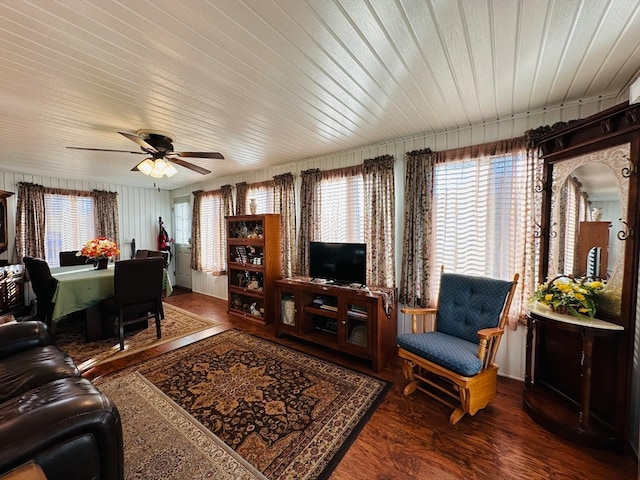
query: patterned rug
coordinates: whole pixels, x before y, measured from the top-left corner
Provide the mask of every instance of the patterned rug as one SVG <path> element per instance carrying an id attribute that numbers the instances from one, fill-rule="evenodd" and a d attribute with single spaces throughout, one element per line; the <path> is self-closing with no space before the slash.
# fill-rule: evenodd
<path id="1" fill-rule="evenodd" d="M 223 476 L 199 476 L 214 466 L 204 462 L 217 438 L 233 450 L 236 455 L 222 449 L 211 455 L 229 471 L 240 468 L 245 476 L 231 478 L 262 478 L 249 467 L 245 472 L 236 454 L 270 480 L 295 479 L 323 479 L 328 477 L 391 386 L 386 382 L 235 330 L 229 330 L 214 336 L 94 381 L 118 406 L 123 418 L 126 478 L 228 478 Z M 140 395 L 145 397 L 150 390 L 166 395 L 162 405 L 173 405 L 172 409 L 154 408 L 154 415 L 148 420 L 141 419 L 136 408 L 130 412 L 131 396 Z M 190 418 L 189 429 L 180 427 L 165 431 L 162 425 L 184 423 Z M 195 449 L 177 447 L 176 434 L 180 441 L 201 446 Z M 160 423 L 154 430 L 140 422 Z M 139 386 L 141 382 L 152 383 L 145 390 Z M 157 444 L 152 448 L 144 447 L 145 442 Z M 199 468 L 197 475 L 189 469 L 195 466 Z M 202 429 L 206 430 L 213 438 L 203 435 Z"/>
<path id="2" fill-rule="evenodd" d="M 219 325 L 219 322 L 199 316 L 171 305 L 163 303 L 165 317 L 161 322 L 162 339 L 157 339 L 154 319 L 150 321 L 148 328 L 125 334 L 125 350 L 120 352 L 118 336 L 92 342 L 85 342 L 85 327 L 83 322 L 61 321 L 57 327 L 56 336 L 56 344 L 73 358 L 80 370 L 84 371 L 101 363 L 132 354 L 163 343 L 209 328 Z"/>

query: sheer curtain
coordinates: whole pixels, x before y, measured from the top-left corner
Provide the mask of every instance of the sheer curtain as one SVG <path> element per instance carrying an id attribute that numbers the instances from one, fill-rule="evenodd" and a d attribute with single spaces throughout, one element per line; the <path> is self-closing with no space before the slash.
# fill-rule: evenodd
<path id="1" fill-rule="evenodd" d="M 312 240 L 331 242 L 349 242 L 362 243 L 366 242 L 364 230 L 365 218 L 365 192 L 363 174 L 363 164 L 330 170 L 320 172 L 317 187 L 317 191 L 315 219 L 318 224 L 318 234 Z"/>
<path id="2" fill-rule="evenodd" d="M 256 214 L 277 213 L 276 207 L 274 204 L 274 180 L 269 180 L 265 181 L 248 184 L 244 187 L 244 196 L 245 200 L 244 211 L 246 214 L 250 213 L 249 205 L 252 199 L 256 201 Z"/>
<path id="3" fill-rule="evenodd" d="M 528 218 L 527 211 L 527 196 L 534 193 L 526 190 L 528 177 L 526 146 L 524 137 L 442 152 L 438 155 L 434 171 L 434 189 L 432 243 L 434 260 L 431 266 L 431 279 L 438 279 L 441 264 L 445 266 L 445 271 L 486 276 L 510 281 L 515 273 L 519 273 L 521 277 L 512 306 L 509 323 L 514 329 L 530 295 L 530 283 L 529 272 L 523 271 L 529 243 L 534 239 L 526 237 Z M 437 296 L 437 282 L 432 281 L 433 296 Z"/>
<path id="4" fill-rule="evenodd" d="M 274 176 L 273 199 L 275 207 L 275 211 L 280 214 L 281 234 L 281 264 L 282 274 L 284 278 L 291 277 L 293 273 L 295 261 L 294 262 L 296 231 L 296 213 L 294 177 L 291 172 L 280 175 Z"/>
<path id="5" fill-rule="evenodd" d="M 214 275 L 224 275 L 226 271 L 226 226 L 225 215 L 231 214 L 230 188 L 225 187 L 218 190 L 205 192 L 201 191 L 193 191 L 194 197 L 192 228 L 191 268 Z"/>

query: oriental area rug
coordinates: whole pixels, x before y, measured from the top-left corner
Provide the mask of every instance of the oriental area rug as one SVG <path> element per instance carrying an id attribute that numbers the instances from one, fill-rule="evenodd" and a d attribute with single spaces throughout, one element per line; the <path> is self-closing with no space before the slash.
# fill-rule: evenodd
<path id="1" fill-rule="evenodd" d="M 119 340 L 117 336 L 91 342 L 85 342 L 85 327 L 83 322 L 73 322 L 69 320 L 60 321 L 56 331 L 56 345 L 72 357 L 80 370 L 84 371 L 101 363 L 132 354 L 163 343 L 219 325 L 217 321 L 196 315 L 180 308 L 164 303 L 163 306 L 165 317 L 161 322 L 161 339 L 156 338 L 155 320 L 150 319 L 148 328 L 125 334 L 125 350 L 121 351 L 119 347 Z"/>
<path id="2" fill-rule="evenodd" d="M 99 379 L 93 382 L 115 402 L 122 416 L 126 478 L 194 479 L 199 478 L 231 479 L 252 478 L 275 480 L 294 479 L 324 479 L 328 477 L 385 395 L 390 386 L 387 382 L 235 330 L 229 330 Z"/>

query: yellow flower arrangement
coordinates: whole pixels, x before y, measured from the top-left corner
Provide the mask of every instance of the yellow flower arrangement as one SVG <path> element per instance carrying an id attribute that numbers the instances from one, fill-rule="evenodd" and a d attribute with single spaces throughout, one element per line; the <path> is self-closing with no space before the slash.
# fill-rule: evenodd
<path id="1" fill-rule="evenodd" d="M 534 294 L 532 299 L 550 307 L 551 309 L 560 313 L 569 313 L 577 317 L 583 317 L 585 316 L 594 317 L 596 310 L 596 298 L 598 294 L 604 290 L 605 284 L 602 280 L 597 279 L 585 278 L 576 279 L 566 276 L 559 276 L 543 284 L 539 285 Z"/>
<path id="2" fill-rule="evenodd" d="M 117 243 L 104 237 L 98 237 L 100 238 L 93 239 L 85 243 L 81 250 L 75 255 L 80 256 L 85 256 L 93 259 L 110 258 L 120 254 Z"/>

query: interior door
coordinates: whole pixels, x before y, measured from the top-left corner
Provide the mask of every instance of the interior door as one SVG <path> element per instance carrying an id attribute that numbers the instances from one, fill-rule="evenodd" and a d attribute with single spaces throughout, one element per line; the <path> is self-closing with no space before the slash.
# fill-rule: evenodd
<path id="1" fill-rule="evenodd" d="M 173 199 L 173 208 L 175 231 L 174 239 L 175 265 L 175 285 L 181 287 L 191 290 L 192 286 L 192 272 L 190 267 L 191 251 L 191 222 L 190 215 L 191 209 L 189 201 L 189 197 L 182 197 Z"/>

